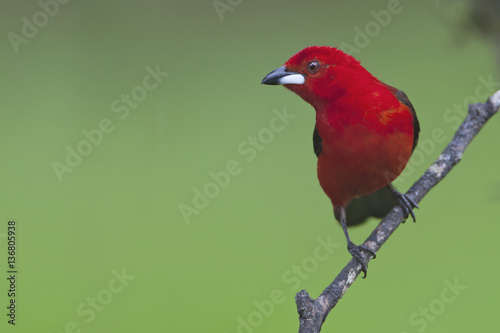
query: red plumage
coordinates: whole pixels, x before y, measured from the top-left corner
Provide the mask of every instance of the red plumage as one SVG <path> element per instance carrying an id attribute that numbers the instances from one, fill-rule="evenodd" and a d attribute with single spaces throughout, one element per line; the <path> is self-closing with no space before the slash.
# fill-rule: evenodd
<path id="1" fill-rule="evenodd" d="M 335 48 L 311 46 L 305 49 L 290 58 L 283 66 L 272 72 L 262 82 L 266 84 L 282 84 L 313 106 L 316 111 L 315 148 L 318 158 L 318 176 L 321 186 L 332 202 L 337 219 L 342 223 L 348 242 L 349 250 L 366 271 L 366 265 L 360 255 L 360 249 L 374 254 L 371 250 L 361 247 L 356 247 L 351 243 L 345 227 L 345 208 L 351 200 L 367 195 L 387 186 L 402 172 L 409 159 L 418 139 L 419 125 L 413 107 L 404 93 L 380 81 L 371 74 L 354 58 Z M 398 203 L 402 205 L 406 213 L 411 213 L 416 204 L 390 187 Z"/>

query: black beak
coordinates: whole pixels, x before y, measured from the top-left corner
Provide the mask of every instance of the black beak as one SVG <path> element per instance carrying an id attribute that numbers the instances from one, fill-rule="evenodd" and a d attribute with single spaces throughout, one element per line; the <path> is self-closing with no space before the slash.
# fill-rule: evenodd
<path id="1" fill-rule="evenodd" d="M 281 66 L 268 74 L 262 81 L 261 84 L 273 85 L 294 84 L 305 84 L 305 79 L 303 75 L 295 72 L 288 71 L 285 66 Z"/>

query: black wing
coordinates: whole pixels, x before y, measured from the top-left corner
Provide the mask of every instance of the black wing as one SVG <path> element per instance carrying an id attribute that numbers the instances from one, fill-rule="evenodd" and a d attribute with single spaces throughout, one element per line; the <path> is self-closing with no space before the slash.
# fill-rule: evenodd
<path id="1" fill-rule="evenodd" d="M 315 126 L 313 134 L 313 145 L 314 151 L 317 157 L 320 155 L 322 147 L 322 139 L 319 134 Z"/>
<path id="2" fill-rule="evenodd" d="M 419 122 L 414 108 L 412 104 L 405 93 L 401 90 L 397 90 L 395 94 L 396 98 L 402 103 L 406 105 L 410 110 L 412 114 L 413 118 L 414 137 L 412 151 L 414 150 L 417 144 L 419 136 L 420 128 Z"/>

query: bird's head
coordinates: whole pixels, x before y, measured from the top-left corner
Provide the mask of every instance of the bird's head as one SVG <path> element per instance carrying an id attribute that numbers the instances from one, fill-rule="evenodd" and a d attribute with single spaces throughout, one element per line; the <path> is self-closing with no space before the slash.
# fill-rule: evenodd
<path id="1" fill-rule="evenodd" d="M 314 107 L 318 107 L 333 100 L 342 95 L 347 93 L 351 94 L 363 87 L 363 82 L 374 80 L 373 76 L 362 67 L 356 59 L 336 48 L 324 46 L 311 46 L 302 50 L 293 56 L 282 66 L 271 72 L 262 80 L 262 84 L 275 85 L 283 85 L 290 90 L 297 94 Z"/>

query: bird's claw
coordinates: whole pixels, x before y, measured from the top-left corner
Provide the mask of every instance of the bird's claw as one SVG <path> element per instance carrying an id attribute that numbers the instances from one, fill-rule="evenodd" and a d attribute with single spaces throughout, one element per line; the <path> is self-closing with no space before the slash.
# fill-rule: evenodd
<path id="1" fill-rule="evenodd" d="M 362 245 L 355 245 L 354 243 L 350 242 L 348 244 L 348 250 L 356 261 L 361 265 L 361 270 L 362 270 L 364 274 L 363 278 L 366 278 L 367 267 L 367 263 L 365 258 L 365 254 L 363 254 L 363 252 L 367 253 L 370 257 L 376 258 L 376 256 L 375 252 L 368 248 Z"/>
<path id="2" fill-rule="evenodd" d="M 414 213 L 413 210 L 415 208 L 419 208 L 418 204 L 415 201 L 405 194 L 395 191 L 393 192 L 396 203 L 396 204 L 402 208 L 405 220 L 403 220 L 403 224 L 405 222 L 407 218 L 411 215 L 412 218 L 414 222 L 416 222 L 416 218 Z"/>

